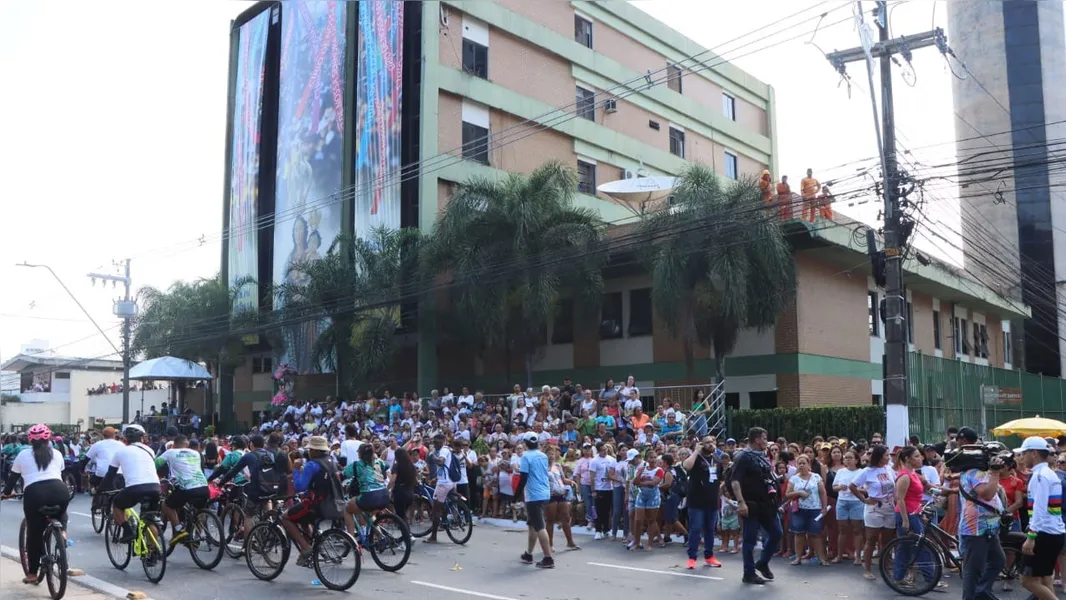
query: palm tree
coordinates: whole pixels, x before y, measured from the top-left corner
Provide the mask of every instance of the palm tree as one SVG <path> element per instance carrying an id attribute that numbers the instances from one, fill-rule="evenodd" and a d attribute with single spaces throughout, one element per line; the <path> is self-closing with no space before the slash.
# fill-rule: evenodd
<path id="1" fill-rule="evenodd" d="M 534 170 L 529 176 L 511 174 L 499 181 L 476 177 L 459 186 L 440 217 L 431 241 L 430 268 L 452 278 L 451 301 L 458 332 L 482 356 L 491 349 L 504 352 L 509 378 L 512 356 L 522 356 L 527 384 L 531 384 L 532 363 L 537 351 L 547 342 L 545 331 L 551 315 L 557 310 L 563 295 L 573 296 L 575 307 L 584 313 L 599 309 L 603 284 L 600 270 L 606 259 L 603 243 L 604 225 L 593 211 L 572 205 L 578 182 L 574 170 L 554 160 Z"/>
<path id="2" fill-rule="evenodd" d="M 650 215 L 641 223 L 640 231 L 646 241 L 646 260 L 652 275 L 653 305 L 658 318 L 683 342 L 688 370 L 692 375 L 694 347 L 697 342 L 712 349 L 716 364 L 716 378 L 723 381 L 725 358 L 734 350 L 740 331 L 744 328 L 763 330 L 774 325 L 777 317 L 789 304 L 794 290 L 794 274 L 790 248 L 776 219 L 764 211 L 759 190 L 754 180 L 746 179 L 723 185 L 719 177 L 704 165 L 692 165 L 681 173 L 674 190 L 672 208 Z"/>
<path id="3" fill-rule="evenodd" d="M 276 289 L 282 308 L 277 317 L 284 329 L 320 325 L 313 338 L 308 361 L 313 370 L 334 370 L 344 388 L 349 389 L 387 371 L 392 364 L 397 349 L 396 334 L 402 323 L 400 306 L 419 292 L 420 259 L 423 239 L 417 229 L 391 230 L 378 227 L 365 239 L 342 235 L 335 240 L 324 257 L 296 263 L 291 267 L 298 275 L 293 281 L 281 284 Z"/>

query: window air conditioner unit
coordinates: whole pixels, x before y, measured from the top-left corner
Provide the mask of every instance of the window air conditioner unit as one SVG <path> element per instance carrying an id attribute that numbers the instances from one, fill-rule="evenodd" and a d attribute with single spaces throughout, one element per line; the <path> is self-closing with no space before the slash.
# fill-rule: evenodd
<path id="1" fill-rule="evenodd" d="M 637 173 L 633 170 L 629 169 L 625 169 L 623 175 L 624 175 L 624 179 L 633 179 L 637 178 Z"/>
<path id="2" fill-rule="evenodd" d="M 604 106 L 605 112 L 609 114 L 616 113 L 618 109 L 617 106 L 617 99 L 611 98 L 604 101 Z"/>
<path id="3" fill-rule="evenodd" d="M 440 24 L 443 26 L 448 26 L 449 22 L 449 18 L 446 6 L 443 4 L 440 5 L 439 16 Z"/>

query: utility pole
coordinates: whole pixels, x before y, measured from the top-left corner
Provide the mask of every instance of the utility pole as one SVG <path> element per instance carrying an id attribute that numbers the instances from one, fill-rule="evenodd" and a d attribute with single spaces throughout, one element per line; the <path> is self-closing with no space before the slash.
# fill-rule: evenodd
<path id="1" fill-rule="evenodd" d="M 881 148 L 884 202 L 884 248 L 885 328 L 886 334 L 883 387 L 887 421 L 884 441 L 889 447 L 906 445 L 909 433 L 907 357 L 908 347 L 905 334 L 907 325 L 906 299 L 903 284 L 903 250 L 906 245 L 900 203 L 900 180 L 897 166 L 891 66 L 895 55 L 901 55 L 909 64 L 912 50 L 932 46 L 945 37 L 939 28 L 922 33 L 891 39 L 889 35 L 887 0 L 878 0 L 876 12 L 879 34 L 877 43 L 873 43 L 862 14 L 862 1 L 857 2 L 857 16 L 862 46 L 828 54 L 827 59 L 842 76 L 846 77 L 846 63 L 866 61 L 873 94 L 872 67 L 874 57 L 879 59 L 881 86 Z M 875 279 L 881 279 L 880 274 L 875 272 Z"/>
<path id="2" fill-rule="evenodd" d="M 135 303 L 131 297 L 130 259 L 125 259 L 122 263 L 114 262 L 115 267 L 124 267 L 124 275 L 90 273 L 89 276 L 95 285 L 95 280 L 110 281 L 114 284 L 123 283 L 125 292 L 123 298 L 115 301 L 113 309 L 114 314 L 123 320 L 123 347 L 122 351 L 123 363 L 123 395 L 122 422 L 123 426 L 129 423 L 129 400 L 130 394 L 129 373 L 131 365 L 130 347 L 131 323 L 137 312 Z"/>

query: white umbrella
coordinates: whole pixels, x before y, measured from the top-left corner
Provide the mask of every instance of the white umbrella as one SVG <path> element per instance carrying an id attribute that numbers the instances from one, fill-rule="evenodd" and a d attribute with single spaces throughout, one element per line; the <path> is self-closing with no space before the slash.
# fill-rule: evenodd
<path id="1" fill-rule="evenodd" d="M 204 367 L 194 362 L 176 357 L 166 356 L 141 362 L 130 369 L 129 380 L 153 380 L 170 381 L 193 380 L 209 380 L 213 377 Z"/>

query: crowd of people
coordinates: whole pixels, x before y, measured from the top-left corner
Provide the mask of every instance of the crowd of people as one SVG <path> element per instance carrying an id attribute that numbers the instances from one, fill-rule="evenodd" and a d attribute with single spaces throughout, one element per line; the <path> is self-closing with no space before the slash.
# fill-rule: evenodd
<path id="1" fill-rule="evenodd" d="M 411 395 L 370 394 L 350 402 L 342 398 L 296 402 L 264 415 L 248 436 L 189 438 L 174 427 L 145 437 L 152 454 L 163 455 L 176 439 L 197 454 L 206 480 L 239 478 L 241 459 L 266 446 L 293 465 L 303 463 L 308 449 L 321 453 L 353 480 L 354 489 L 347 517 L 391 503 L 401 516 L 408 517 L 414 485 L 430 484 L 437 508 L 456 490 L 480 517 L 525 520 L 531 534 L 520 560 L 531 564 L 538 544 L 544 556 L 535 565 L 552 568 L 556 525 L 563 535 L 566 550 L 580 550 L 574 528 L 589 527 L 595 542 L 617 541 L 628 551 L 657 551 L 678 543 L 685 548 L 688 569 L 721 567 L 720 555 L 742 554 L 744 582 L 759 585 L 775 579 L 770 563 L 776 557 L 795 565 L 859 564 L 866 579 L 875 579 L 874 560 L 893 538 L 922 531 L 921 509 L 936 505 L 940 528 L 958 535 L 963 564 L 962 596 L 966 599 L 991 599 L 1005 556 L 997 536 L 1001 527 L 1025 533 L 1023 584 L 1039 600 L 1052 600 L 1060 571 L 1066 526 L 1061 513 L 1062 488 L 1066 482 L 1066 439 L 1032 438 L 985 469 L 954 470 L 943 458 L 960 445 L 979 444 L 979 436 L 972 428 L 949 429 L 944 439 L 928 444 L 913 436 L 905 446 L 886 447 L 882 434 L 872 431 L 868 440 L 818 434 L 809 440 L 770 439 L 766 431 L 755 427 L 738 440 L 717 438 L 707 427 L 708 404 L 697 390 L 690 411 L 666 404 L 646 407 L 631 376 L 623 386 L 609 380 L 594 394 L 566 379 L 560 387 L 544 386 L 539 394 L 516 386 L 511 396 L 489 399 L 464 387 L 459 395 L 434 390 L 427 402 Z M 85 437 L 57 446 L 64 458 L 78 458 L 95 445 Z M 6 440 L 4 454 L 17 450 L 17 440 Z M 436 524 L 426 541 L 436 542 Z"/>

